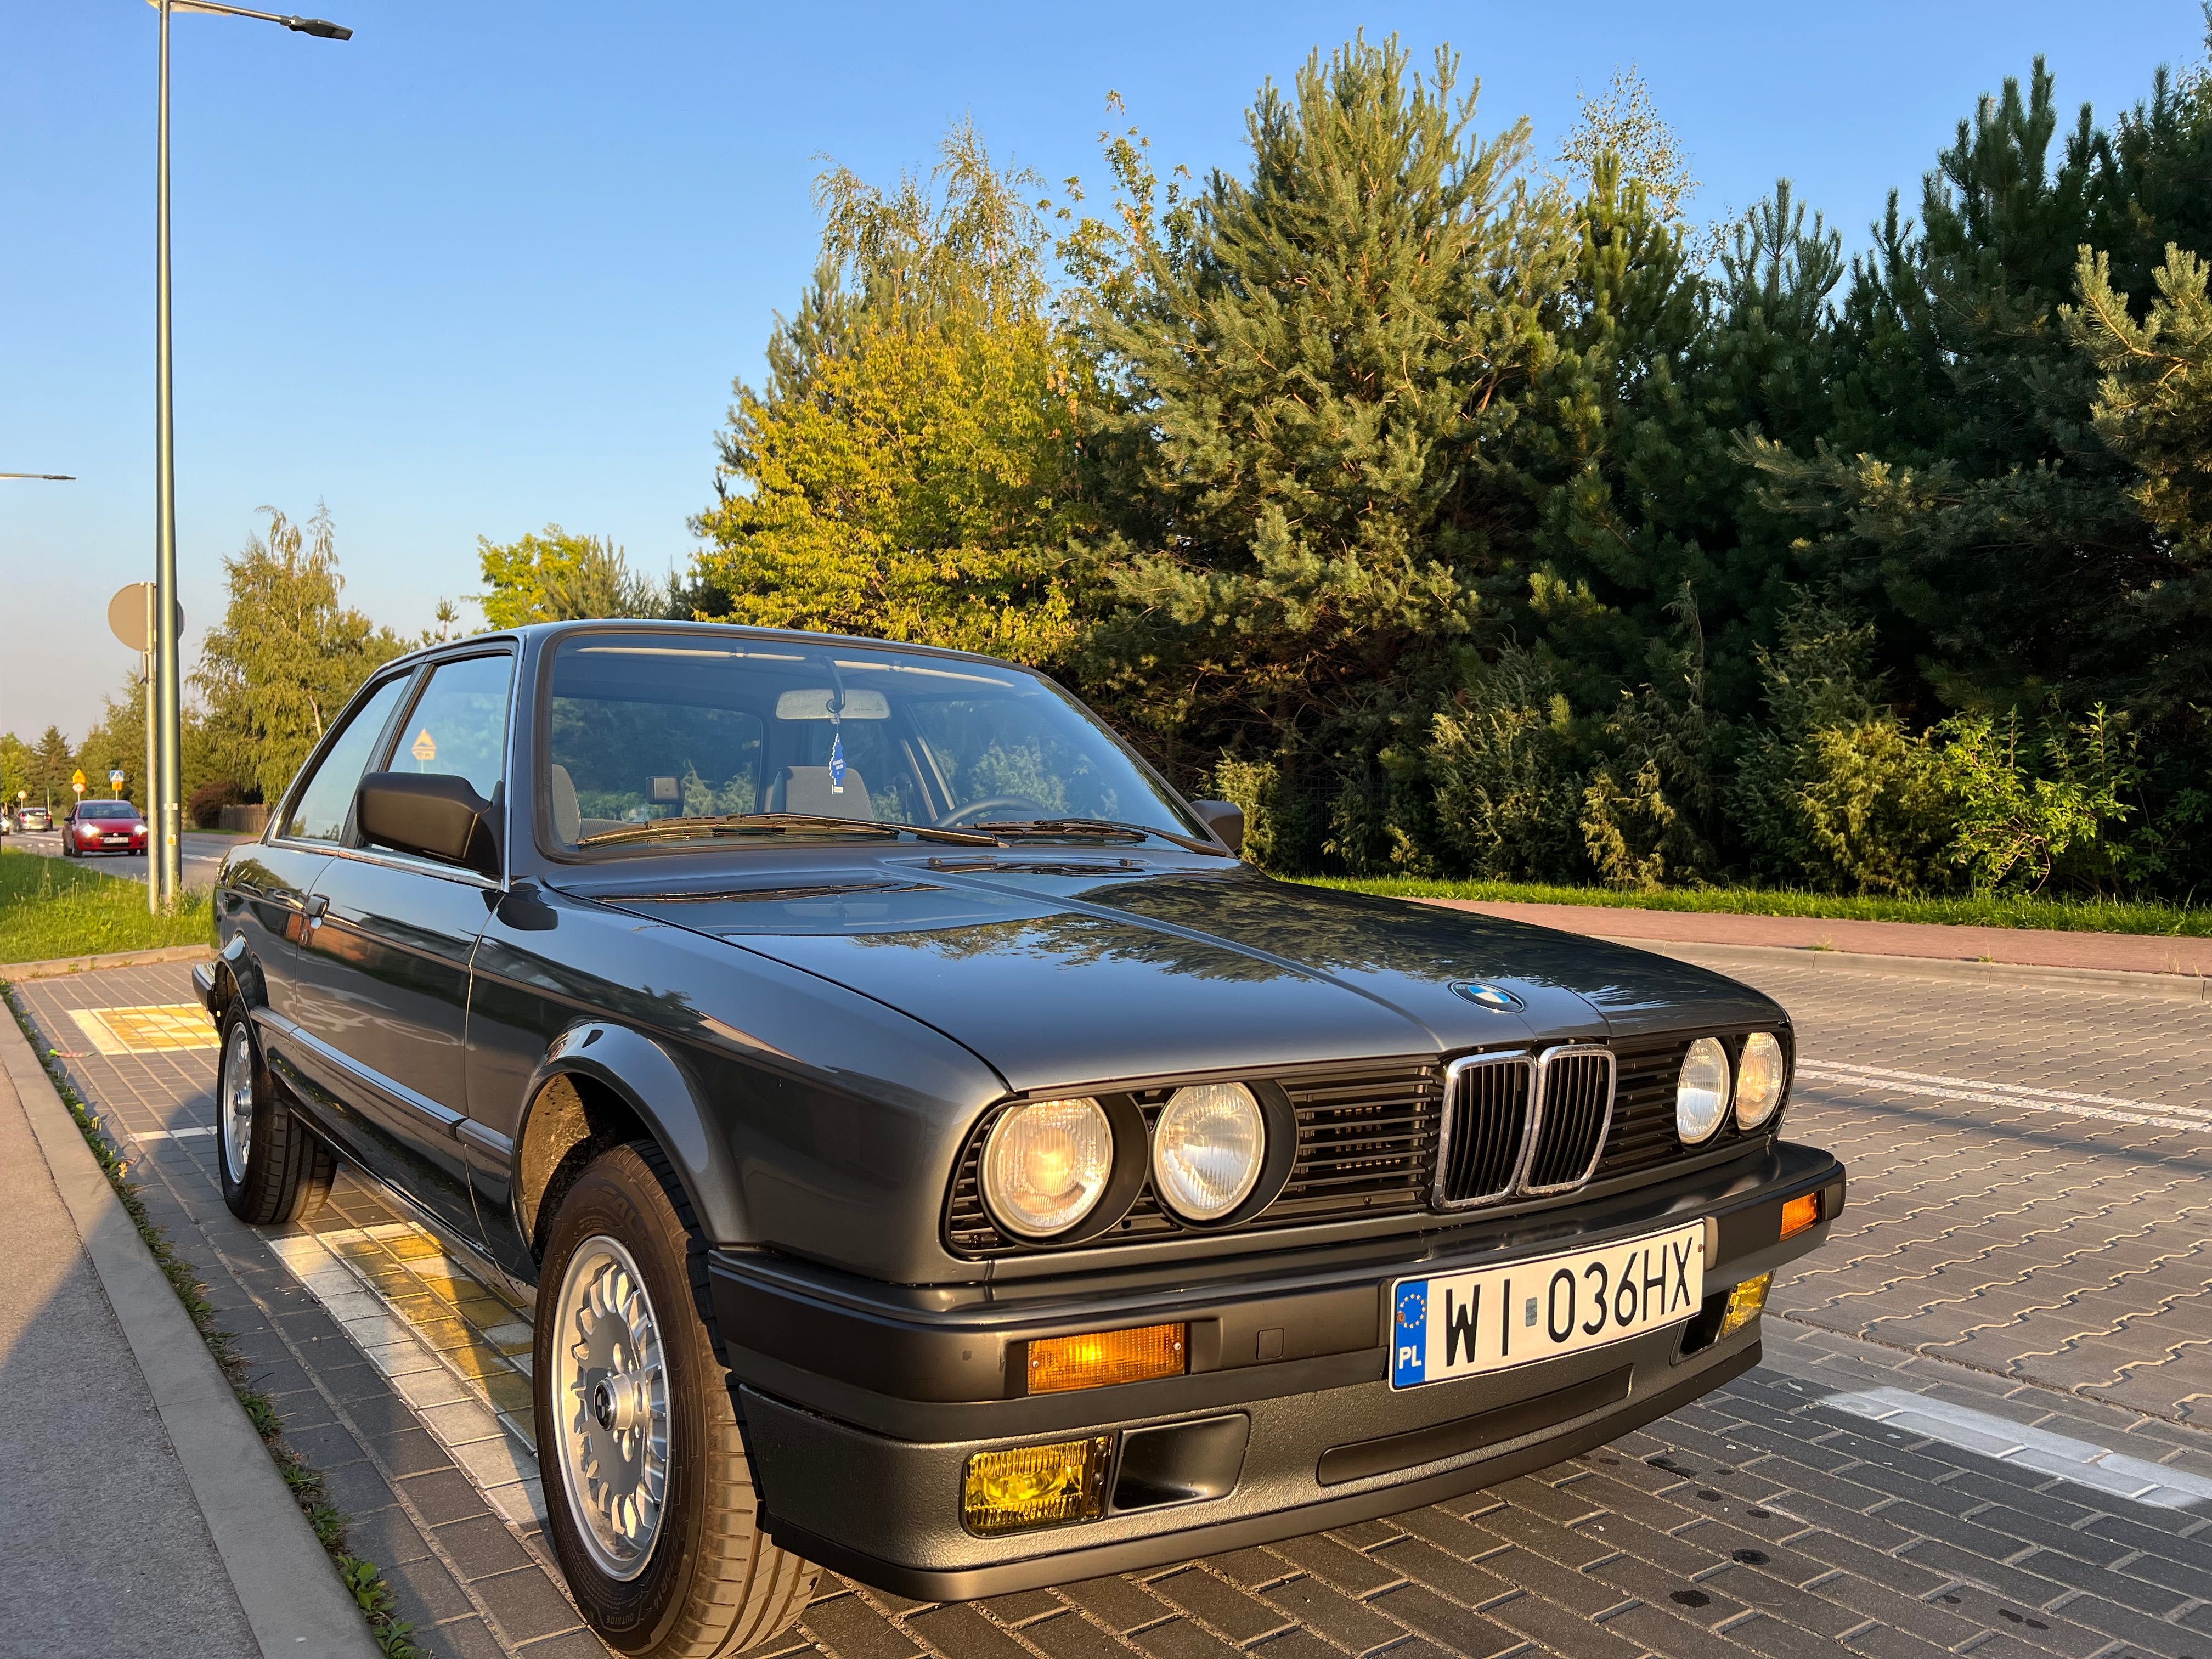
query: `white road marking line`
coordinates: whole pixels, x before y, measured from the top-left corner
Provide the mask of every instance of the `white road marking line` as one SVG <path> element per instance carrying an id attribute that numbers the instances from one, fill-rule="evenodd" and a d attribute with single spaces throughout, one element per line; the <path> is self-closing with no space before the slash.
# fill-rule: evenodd
<path id="1" fill-rule="evenodd" d="M 141 1141 L 193 1138 L 213 1135 L 217 1132 L 213 1126 L 201 1126 L 165 1130 L 135 1130 L 130 1132 L 133 1139 Z"/>
<path id="2" fill-rule="evenodd" d="M 2124 1109 L 2199 1117 L 2212 1122 L 2212 1109 L 2066 1091 L 1923 1073 L 1817 1059 L 1806 1063 L 1816 1068 L 1876 1079 L 1978 1089 L 1998 1093 L 2083 1103 Z"/>
<path id="3" fill-rule="evenodd" d="M 2005 1106 L 2136 1125 L 2200 1131 L 2212 1129 L 2212 1114 L 2197 1108 L 2094 1096 L 1973 1079 L 1949 1079 L 1808 1059 L 1799 1062 L 1796 1074 L 1809 1080 L 1838 1083 L 1896 1094 Z M 2121 1112 L 2092 1102 L 2104 1102 L 2136 1109 Z"/>
<path id="4" fill-rule="evenodd" d="M 1887 1387 L 1827 1396 L 1815 1403 L 1966 1450 L 2065 1479 L 2070 1482 L 2154 1507 L 2180 1510 L 2212 1499 L 2212 1479 L 2124 1454 L 2107 1448 L 1925 1395 Z"/>

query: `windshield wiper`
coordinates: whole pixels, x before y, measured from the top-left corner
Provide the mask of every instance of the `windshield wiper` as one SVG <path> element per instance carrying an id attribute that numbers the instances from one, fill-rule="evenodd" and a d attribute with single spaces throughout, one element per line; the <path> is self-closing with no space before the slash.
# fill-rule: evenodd
<path id="1" fill-rule="evenodd" d="M 577 842 L 578 848 L 687 837 L 700 835 L 784 834 L 809 830 L 875 833 L 896 837 L 909 834 L 918 838 L 972 846 L 1003 846 L 997 835 L 887 821 L 855 819 L 827 815 L 784 812 L 672 817 L 594 834 Z"/>
<path id="2" fill-rule="evenodd" d="M 1133 823 L 1092 817 L 1071 817 L 1013 821 L 989 821 L 975 826 L 1007 837 L 1031 835 L 1076 835 L 1105 838 L 1142 840 L 1158 837 L 1196 851 L 1218 853 L 1220 849 L 1207 843 L 1154 827 Z"/>

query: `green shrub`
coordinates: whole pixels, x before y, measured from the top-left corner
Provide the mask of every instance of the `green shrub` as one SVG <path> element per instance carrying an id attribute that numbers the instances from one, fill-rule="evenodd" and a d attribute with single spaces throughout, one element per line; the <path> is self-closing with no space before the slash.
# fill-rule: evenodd
<path id="1" fill-rule="evenodd" d="M 2122 821 L 2134 810 L 2119 798 L 2136 780 L 2132 744 L 2101 702 L 2081 722 L 2068 722 L 2054 708 L 2039 745 L 2029 741 L 2027 753 L 2042 750 L 2041 773 L 2023 755 L 2021 722 L 2016 708 L 2001 723 L 1983 714 L 1954 716 L 1938 729 L 1946 740 L 1939 751 L 1942 782 L 1954 805 L 1959 827 L 1948 856 L 1985 892 L 2017 885 L 2039 893 L 2069 854 L 2078 872 L 2097 885 L 2124 861 L 2124 845 L 2102 840 L 2104 826 Z"/>
<path id="2" fill-rule="evenodd" d="M 1469 680 L 1449 708 L 1433 716 L 1422 759 L 1433 794 L 1434 836 L 1444 861 L 1480 878 L 1578 878 L 1587 869 L 1576 825 L 1583 781 L 1574 763 L 1574 740 L 1569 702 L 1549 665 L 1524 652 L 1511 649 Z"/>

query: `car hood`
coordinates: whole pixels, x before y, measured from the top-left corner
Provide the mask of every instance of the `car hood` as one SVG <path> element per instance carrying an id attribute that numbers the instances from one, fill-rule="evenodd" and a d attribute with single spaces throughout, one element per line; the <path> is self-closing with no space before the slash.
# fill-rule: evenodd
<path id="1" fill-rule="evenodd" d="M 638 891 L 623 881 L 558 879 L 563 890 L 724 939 L 898 1008 L 964 1044 L 1019 1091 L 1192 1072 L 1428 1054 L 1479 1047 L 1631 1036 L 1672 1028 L 1778 1023 L 1782 1012 L 1761 994 L 1710 971 L 1613 944 L 1470 913 L 1274 881 L 1253 872 L 1137 872 L 1106 876 L 988 867 L 970 872 L 885 863 L 835 875 L 817 871 L 768 885 L 686 878 L 680 890 Z M 1471 999 L 1455 987 L 1486 988 L 1496 1007 Z"/>

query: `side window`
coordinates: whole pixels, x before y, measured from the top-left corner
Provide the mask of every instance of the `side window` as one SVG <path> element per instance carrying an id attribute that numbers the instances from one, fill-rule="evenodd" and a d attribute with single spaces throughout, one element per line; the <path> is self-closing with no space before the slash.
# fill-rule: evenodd
<path id="1" fill-rule="evenodd" d="M 354 714 L 298 795 L 280 833 L 289 838 L 336 842 L 341 837 L 359 781 L 368 765 L 372 751 L 410 678 L 404 674 L 385 682 Z"/>
<path id="2" fill-rule="evenodd" d="M 505 653 L 453 661 L 437 667 L 402 727 L 388 767 L 394 771 L 453 775 L 465 779 L 477 793 L 489 800 L 502 778 L 513 659 Z"/>

